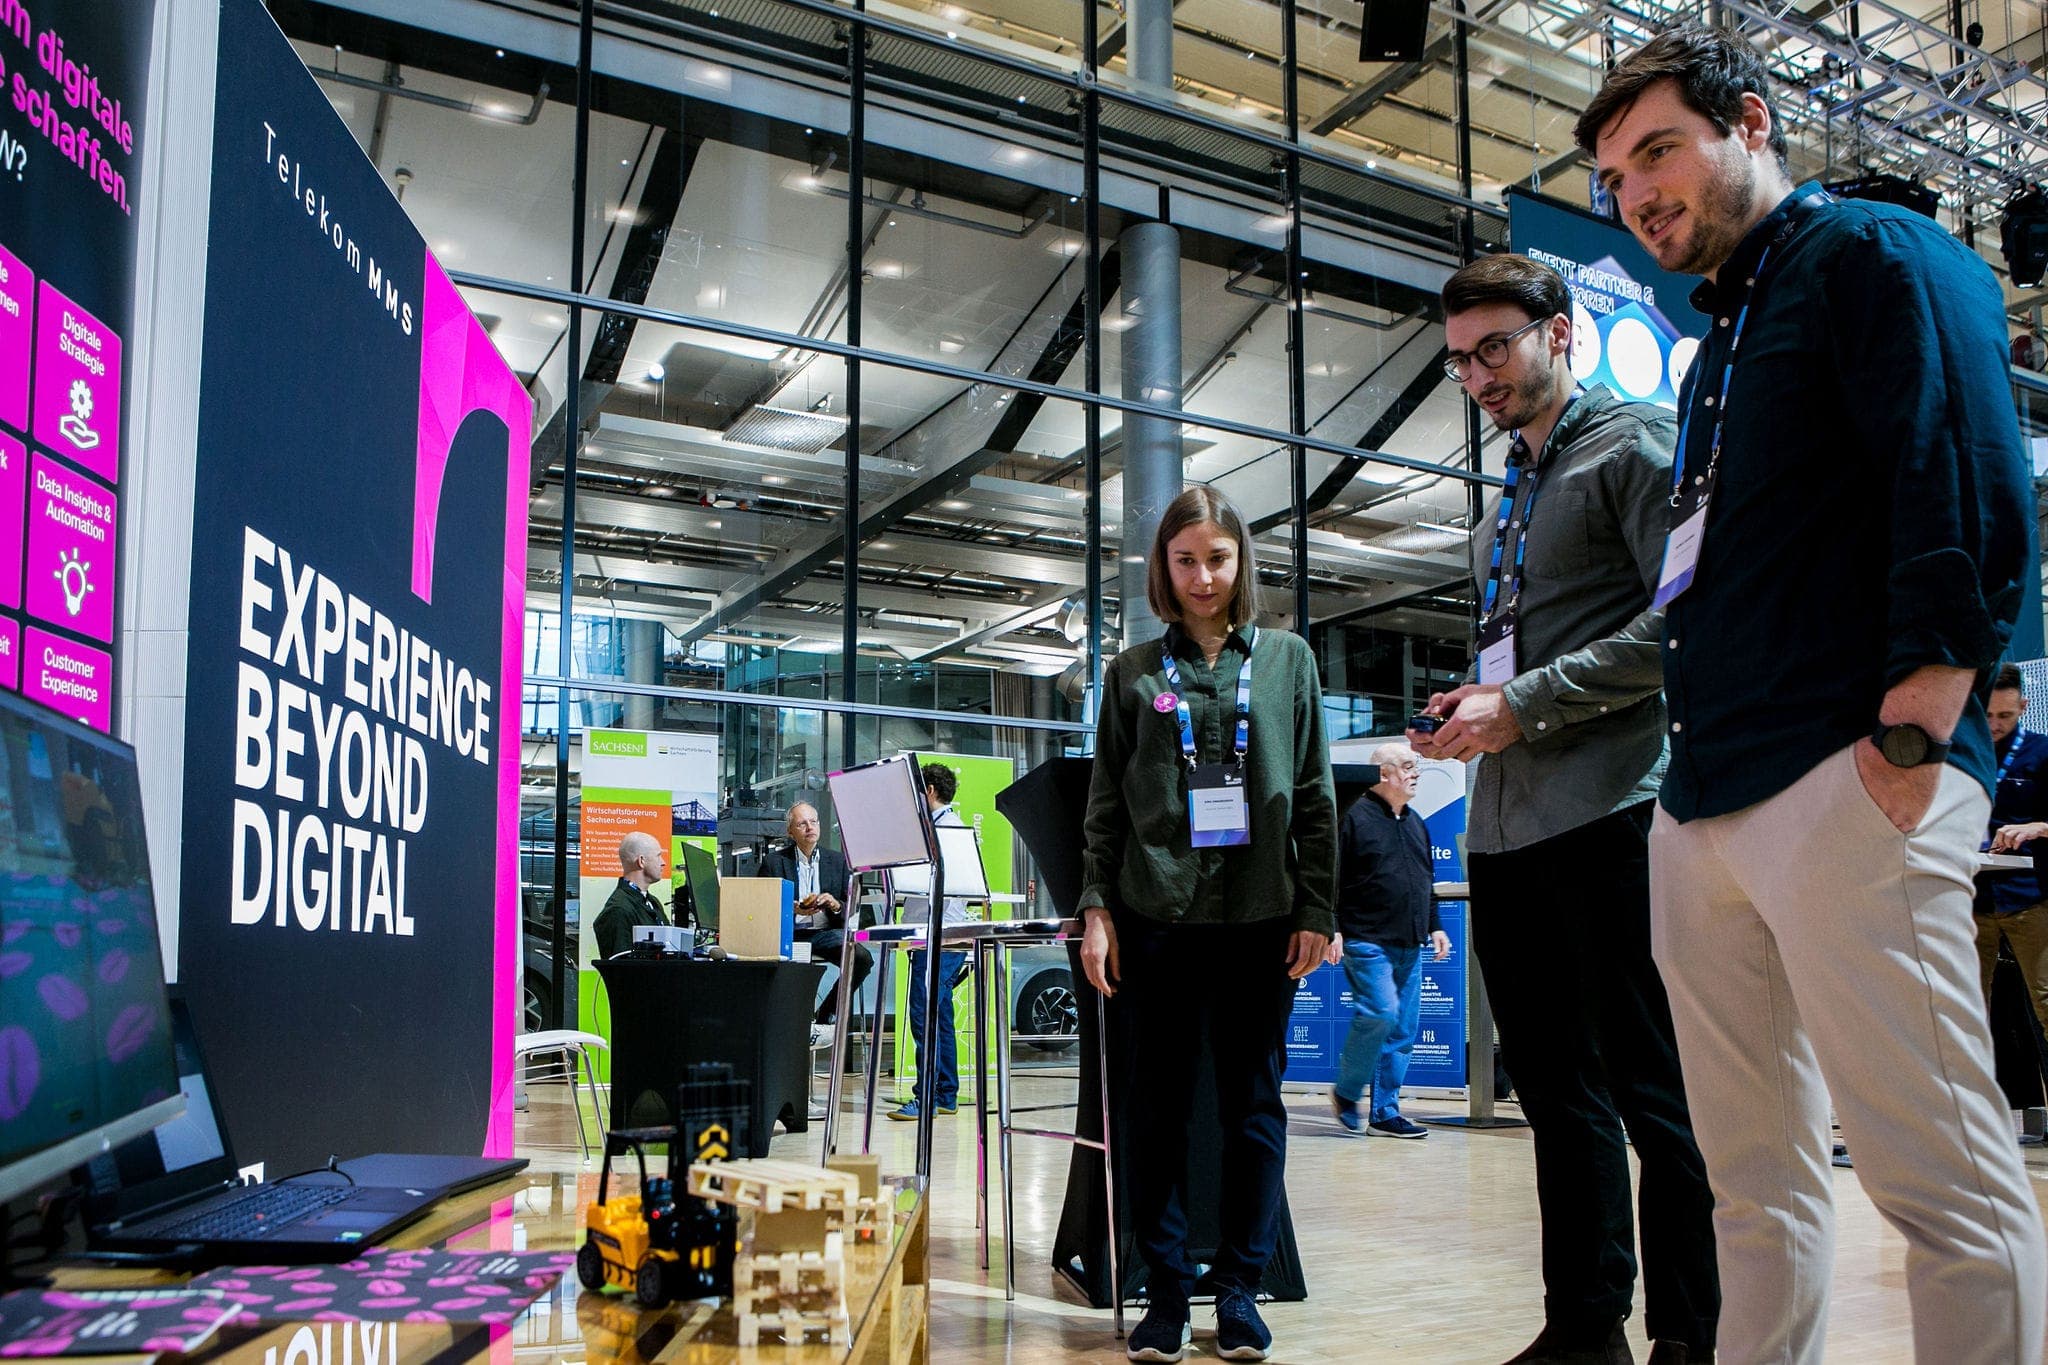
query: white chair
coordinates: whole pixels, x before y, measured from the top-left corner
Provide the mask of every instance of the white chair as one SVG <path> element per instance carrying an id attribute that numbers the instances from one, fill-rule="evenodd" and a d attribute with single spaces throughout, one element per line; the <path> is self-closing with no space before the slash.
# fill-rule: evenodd
<path id="1" fill-rule="evenodd" d="M 527 1073 L 527 1082 L 564 1081 L 568 1084 L 584 1158 L 589 1159 L 590 1151 L 580 1103 L 575 1092 L 579 1070 L 588 1090 L 600 1136 L 601 1148 L 607 1139 L 604 1111 L 599 1097 L 594 1052 L 608 1052 L 608 1042 L 599 1035 L 574 1029 L 556 1029 L 521 1034 L 515 1040 L 515 1062 L 526 1062 L 537 1056 L 554 1055 L 558 1060 Z"/>

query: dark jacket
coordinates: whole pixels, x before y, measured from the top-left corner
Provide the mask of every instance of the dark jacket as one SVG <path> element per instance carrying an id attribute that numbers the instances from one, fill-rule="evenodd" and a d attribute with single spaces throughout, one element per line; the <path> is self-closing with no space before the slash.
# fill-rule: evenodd
<path id="1" fill-rule="evenodd" d="M 621 877 L 593 924 L 591 931 L 600 957 L 609 957 L 631 948 L 633 928 L 644 925 L 666 925 L 671 923 L 667 914 L 652 896 Z"/>
<path id="2" fill-rule="evenodd" d="M 1337 922 L 1343 938 L 1402 948 L 1417 947 L 1442 927 L 1432 891 L 1434 862 L 1430 836 L 1424 818 L 1410 806 L 1397 816 L 1387 802 L 1370 789 L 1347 810 L 1339 830 Z"/>
<path id="3" fill-rule="evenodd" d="M 1236 924 L 1287 918 L 1297 931 L 1332 932 L 1336 852 L 1334 792 L 1316 660 L 1304 640 L 1281 630 L 1260 630 L 1254 645 L 1244 630 L 1232 632 L 1213 670 L 1196 644 L 1172 627 L 1162 638 L 1125 650 L 1106 666 L 1089 797 L 1085 815 L 1084 889 L 1078 905 L 1130 911 L 1167 923 Z M 1237 679 L 1248 648 L 1253 655 L 1246 793 L 1250 811 L 1250 845 L 1191 848 L 1187 766 L 1163 661 L 1162 648 L 1172 647 L 1181 674 L 1201 763 L 1221 762 L 1232 747 Z"/>
<path id="4" fill-rule="evenodd" d="M 1983 702 L 2020 610 L 2023 578 L 2038 573 L 2030 472 L 2009 383 L 2004 296 L 1986 263 L 1932 220 L 1893 206 L 1863 200 L 1822 202 L 1808 183 L 1757 225 L 1693 303 L 1714 319 L 1687 374 L 1681 410 L 1692 412 L 1682 457 L 1687 478 L 1705 478 L 1718 415 L 1727 423 L 1694 580 L 1666 611 L 1665 676 L 1670 755 L 1661 804 L 1678 821 L 1726 814 L 1769 798 L 1876 727 L 1885 691 L 1922 665 L 1949 665 L 1979 673 L 1955 730 L 1949 762 L 1990 793 L 1996 772 Z M 1750 305 L 1724 410 L 1708 406 L 1718 397 L 1744 301 Z"/>
<path id="5" fill-rule="evenodd" d="M 847 898 L 850 867 L 842 851 L 824 846 L 822 842 L 817 849 L 819 876 L 818 890 L 832 896 L 843 904 Z M 762 860 L 760 876 L 778 876 L 795 888 L 798 882 L 797 859 L 793 845 L 784 845 L 765 854 Z M 843 922 L 843 915 L 830 915 L 827 922 L 837 924 Z"/>
<path id="6" fill-rule="evenodd" d="M 1994 760 L 2001 766 L 1986 839 L 2003 826 L 2048 820 L 2048 736 L 2022 729 L 2004 743 L 1994 745 Z M 2030 871 L 1993 872 L 1980 876 L 1977 913 L 2013 914 L 2030 908 L 2043 900 L 2038 866 L 2048 852 L 2048 838 L 2023 847 L 2020 852 L 2033 855 L 2038 867 Z"/>

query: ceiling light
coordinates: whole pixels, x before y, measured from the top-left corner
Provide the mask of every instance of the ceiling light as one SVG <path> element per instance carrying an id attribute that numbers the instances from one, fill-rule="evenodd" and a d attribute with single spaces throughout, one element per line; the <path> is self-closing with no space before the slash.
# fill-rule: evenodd
<path id="1" fill-rule="evenodd" d="M 649 365 L 646 372 L 646 379 L 658 382 L 665 378 L 665 366 L 659 362 L 654 362 Z"/>
<path id="2" fill-rule="evenodd" d="M 763 475 L 763 482 L 768 485 L 777 486 L 785 484 L 787 480 L 785 476 L 771 474 Z"/>
<path id="3" fill-rule="evenodd" d="M 936 344 L 937 350 L 944 354 L 957 354 L 965 350 L 966 344 L 966 339 L 958 334 L 948 333 L 941 335 Z"/>
<path id="4" fill-rule="evenodd" d="M 895 548 L 893 542 L 878 540 L 870 543 L 869 548 L 879 551 L 889 551 Z"/>
<path id="5" fill-rule="evenodd" d="M 971 504 L 965 501 L 956 499 L 948 499 L 941 503 L 942 510 L 959 511 L 967 510 Z"/>
<path id="6" fill-rule="evenodd" d="M 506 54 L 504 49 L 499 48 L 494 51 L 497 58 L 504 58 Z"/>
<path id="7" fill-rule="evenodd" d="M 716 530 L 722 528 L 722 520 L 713 518 L 704 523 L 708 529 Z"/>
<path id="8" fill-rule="evenodd" d="M 957 32 L 951 31 L 949 30 L 946 35 L 948 39 L 957 41 L 958 37 Z"/>
<path id="9" fill-rule="evenodd" d="M 622 167 L 630 165 L 628 158 L 621 158 L 619 163 Z"/>

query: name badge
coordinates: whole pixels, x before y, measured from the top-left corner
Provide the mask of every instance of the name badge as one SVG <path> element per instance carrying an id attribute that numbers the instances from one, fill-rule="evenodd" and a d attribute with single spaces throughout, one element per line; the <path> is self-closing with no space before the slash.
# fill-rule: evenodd
<path id="1" fill-rule="evenodd" d="M 1190 775 L 1188 804 L 1192 847 L 1211 847 L 1249 844 L 1249 813 L 1242 766 L 1237 764 L 1204 764 L 1196 767 Z"/>
<path id="2" fill-rule="evenodd" d="M 1478 681 L 1483 685 L 1505 685 L 1517 675 L 1515 639 L 1515 610 L 1510 607 L 1499 612 L 1480 625 L 1478 636 L 1478 652 L 1479 658 Z"/>
<path id="3" fill-rule="evenodd" d="M 1697 484 L 1683 495 L 1673 510 L 1672 521 L 1653 605 L 1661 609 L 1685 591 L 1692 583 L 1702 551 L 1712 484 Z"/>

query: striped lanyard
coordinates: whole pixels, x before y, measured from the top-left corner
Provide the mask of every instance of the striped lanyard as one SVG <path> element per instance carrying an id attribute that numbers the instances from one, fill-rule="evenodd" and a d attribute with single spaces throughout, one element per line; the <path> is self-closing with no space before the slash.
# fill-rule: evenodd
<path id="1" fill-rule="evenodd" d="M 2016 729 L 2010 748 L 2001 763 L 1996 782 L 2002 784 L 2007 778 L 2025 740 L 2029 735 L 2023 724 Z"/>
<path id="2" fill-rule="evenodd" d="M 1511 528 L 1515 533 L 1515 554 L 1507 601 L 1511 608 L 1518 598 L 1523 578 L 1529 530 L 1538 493 L 1539 468 L 1530 464 L 1531 450 L 1518 429 L 1513 435 L 1499 508 L 1489 570 L 1482 601 L 1482 620 L 1492 619 L 1499 594 L 1505 548 Z M 1517 515 L 1515 506 L 1518 488 L 1526 469 L 1529 486 L 1527 501 Z M 1583 391 L 1576 388 L 1552 428 L 1552 438 Z"/>
<path id="3" fill-rule="evenodd" d="M 1197 750 L 1190 708 L 1186 699 L 1182 676 L 1169 645 L 1163 647 L 1164 671 L 1174 696 L 1183 754 L 1191 769 L 1198 765 Z M 1258 633 L 1255 627 L 1249 631 L 1246 656 L 1239 672 L 1236 695 L 1233 760 L 1241 765 L 1248 748 L 1250 692 L 1252 671 L 1252 656 Z"/>
<path id="4" fill-rule="evenodd" d="M 1721 374 L 1717 396 L 1707 401 L 1715 408 L 1715 420 L 1710 442 L 1708 463 L 1704 471 L 1694 476 L 1695 486 L 1702 491 L 1694 497 L 1696 502 L 1710 495 L 1722 452 L 1728 408 L 1727 402 L 1738 352 L 1758 284 L 1764 278 L 1766 265 L 1772 254 L 1791 237 L 1799 225 L 1801 217 L 1797 210 L 1810 200 L 1833 202 L 1825 191 L 1817 191 L 1798 202 L 1762 253 L 1748 277 L 1742 304 L 1737 314 Z M 1673 509 L 1680 509 L 1689 450 L 1689 437 L 1694 405 L 1688 403 L 1681 421 L 1677 451 L 1673 464 L 1673 482 L 1670 504 Z"/>

